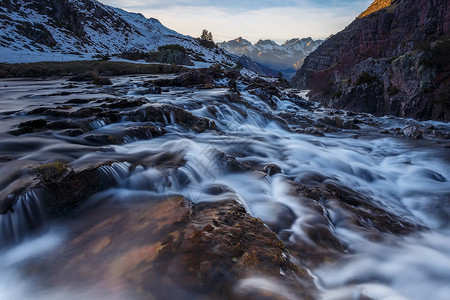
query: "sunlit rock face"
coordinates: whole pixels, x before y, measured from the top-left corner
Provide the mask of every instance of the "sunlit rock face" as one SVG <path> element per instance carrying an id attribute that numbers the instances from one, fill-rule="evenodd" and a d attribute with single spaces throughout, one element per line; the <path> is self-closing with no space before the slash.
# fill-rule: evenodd
<path id="1" fill-rule="evenodd" d="M 367 16 L 378 11 L 390 6 L 394 1 L 395 0 L 376 0 L 362 13 L 358 16 L 358 18 L 362 18 Z"/>
<path id="2" fill-rule="evenodd" d="M 419 119 L 450 120 L 448 95 L 449 87 L 449 63 L 448 59 L 450 30 L 450 9 L 446 0 L 433 1 L 424 1 L 397 0 L 399 1 L 377 1 L 361 16 L 342 31 L 329 39 L 305 59 L 303 66 L 297 73 L 293 80 L 296 86 L 311 89 L 313 99 L 319 100 L 329 106 L 373 113 L 379 115 L 394 115 Z"/>

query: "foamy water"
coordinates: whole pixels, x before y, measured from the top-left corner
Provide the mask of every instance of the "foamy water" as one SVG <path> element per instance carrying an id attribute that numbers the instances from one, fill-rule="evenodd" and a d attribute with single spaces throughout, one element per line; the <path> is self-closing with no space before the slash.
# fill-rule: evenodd
<path id="1" fill-rule="evenodd" d="M 173 116 L 168 115 L 165 121 L 168 134 L 146 141 L 127 140 L 121 145 L 111 145 L 103 148 L 77 145 L 76 141 L 47 135 L 49 143 L 31 151 L 16 152 L 6 149 L 5 144 L 0 145 L 0 151 L 16 155 L 19 160 L 46 160 L 57 152 L 59 157 L 66 157 L 76 170 L 100 162 L 117 161 L 101 168 L 103 173 L 115 182 L 115 189 L 104 192 L 114 194 L 118 200 L 121 195 L 143 191 L 159 195 L 181 194 L 193 202 L 235 199 L 243 204 L 250 213 L 269 223 L 273 218 L 274 207 L 287 207 L 295 216 L 295 221 L 289 229 L 293 236 L 306 239 L 302 227 L 311 223 L 311 216 L 316 213 L 289 194 L 289 182 L 301 182 L 310 175 L 319 174 L 331 182 L 347 187 L 371 198 L 375 206 L 382 208 L 404 220 L 428 228 L 409 236 L 383 234 L 383 241 L 375 242 L 359 231 L 355 231 L 347 225 L 341 212 L 333 206 L 323 207 L 329 217 L 331 230 L 340 241 L 348 246 L 349 251 L 341 260 L 309 270 L 314 274 L 323 299 L 362 299 L 363 295 L 374 299 L 426 299 L 447 300 L 450 294 L 450 169 L 449 149 L 430 141 L 417 141 L 401 137 L 378 134 L 382 130 L 406 125 L 413 121 L 391 118 L 372 118 L 378 127 L 361 124 L 362 129 L 330 133 L 323 137 L 296 133 L 273 116 L 287 112 L 314 119 L 327 115 L 328 110 L 322 109 L 311 112 L 300 107 L 288 99 L 277 99 L 277 109 L 272 109 L 257 97 L 243 91 L 241 96 L 249 105 L 231 102 L 224 97 L 227 92 L 224 88 L 203 91 L 174 88 L 170 93 L 146 96 L 148 103 L 167 103 L 190 110 L 193 114 L 213 120 L 221 132 L 209 131 L 198 133 L 184 130 L 177 124 Z M 36 295 L 37 299 L 57 299 L 62 296 L 102 299 L 105 291 L 39 290 L 31 278 L 25 278 L 19 271 L 22 263 L 56 247 L 64 241 L 65 224 L 51 224 L 49 232 L 1 252 L 3 266 L 0 271 L 0 299 L 25 299 Z M 58 85 L 42 85 L 47 89 L 44 94 L 37 84 L 25 91 L 26 81 L 14 81 L 14 87 L 0 90 L 10 110 L 18 109 L 17 116 L 28 107 L 55 100 L 44 95 L 59 89 Z M 223 154 L 235 158 L 237 163 L 250 165 L 257 169 L 270 165 L 280 166 L 282 172 L 269 177 L 261 172 L 230 171 L 223 158 Z M 99 134 L 130 123 L 108 125 L 102 120 L 94 120 L 89 126 Z M 258 278 L 239 283 L 244 287 L 255 283 L 271 290 L 277 289 L 277 285 Z M 113 80 L 124 94 L 133 95 L 127 83 L 130 78 L 123 77 Z M 428 126 L 432 125 L 445 131 L 449 130 L 449 124 L 436 122 L 416 123 Z M 207 192 L 211 186 L 219 186 L 227 192 L 216 195 Z M 0 121 L 10 125 L 19 122 L 8 115 L 2 115 Z M 142 161 L 159 161 L 158 157 L 164 157 L 157 166 L 147 167 Z M 16 109 L 12 103 L 16 98 L 23 102 Z M 285 297 L 295 299 L 295 295 L 280 291 Z M 26 144 L 31 137 L 16 137 Z M 59 151 L 51 146 L 53 141 L 58 144 Z M 35 96 L 37 103 L 28 100 Z M 185 161 L 180 167 L 176 161 Z M 215 108 L 215 114 L 211 114 L 211 107 Z M 99 89 L 98 94 L 108 93 Z"/>

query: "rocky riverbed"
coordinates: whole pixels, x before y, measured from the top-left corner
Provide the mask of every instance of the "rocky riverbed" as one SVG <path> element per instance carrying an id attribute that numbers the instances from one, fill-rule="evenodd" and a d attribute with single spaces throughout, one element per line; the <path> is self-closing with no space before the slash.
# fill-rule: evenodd
<path id="1" fill-rule="evenodd" d="M 0 81 L 0 240 L 1 250 L 0 297 L 46 299 L 75 298 L 152 299 L 401 299 L 423 299 L 429 295 L 442 300 L 450 293 L 448 269 L 450 265 L 450 127 L 449 123 L 385 117 L 324 108 L 306 99 L 305 92 L 281 88 L 276 82 L 243 76 L 238 72 L 211 68 L 177 75 L 111 77 L 109 85 L 97 85 L 89 81 L 76 81 L 72 78 L 33 80 L 12 79 Z"/>

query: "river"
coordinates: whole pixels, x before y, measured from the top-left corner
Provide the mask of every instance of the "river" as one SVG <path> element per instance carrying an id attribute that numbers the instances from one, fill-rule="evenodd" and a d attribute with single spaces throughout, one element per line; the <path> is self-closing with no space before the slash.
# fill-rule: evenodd
<path id="1" fill-rule="evenodd" d="M 247 83 L 237 81 L 238 97 L 224 87 L 209 89 L 171 87 L 160 94 L 150 94 L 141 83 L 154 79 L 147 76 L 112 77 L 113 85 L 103 87 L 82 83 L 71 84 L 66 79 L 40 80 L 0 80 L 0 195 L 4 202 L 13 193 L 32 185 L 35 179 L 23 170 L 32 166 L 57 161 L 65 161 L 76 171 L 96 166 L 114 182 L 113 186 L 91 196 L 84 206 L 100 209 L 94 204 L 103 201 L 124 202 L 131 195 L 146 193 L 154 196 L 181 195 L 193 202 L 225 200 L 230 194 L 208 192 L 210 186 L 219 186 L 232 194 L 252 216 L 260 218 L 267 224 L 279 224 L 277 234 L 286 244 L 299 242 L 318 247 L 306 229 L 316 226 L 317 218 L 326 218 L 326 227 L 344 248 L 339 257 L 328 262 L 306 264 L 318 290 L 318 299 L 424 299 L 447 300 L 450 294 L 450 151 L 448 144 L 449 124 L 431 121 L 421 122 L 391 117 L 377 117 L 325 108 L 301 99 L 307 93 L 298 91 L 272 97 L 269 103 L 246 89 Z M 35 189 L 21 195 L 13 211 L 0 216 L 3 249 L 0 253 L 0 299 L 103 299 L 107 296 L 119 299 L 134 297 L 125 292 L 92 285 L 92 289 L 76 286 L 55 285 L 51 287 L 39 285 L 39 274 L 28 275 L 24 270 L 29 262 L 62 247 L 83 219 L 78 217 L 47 219 L 41 211 L 40 197 L 46 197 L 45 191 Z M 352 218 L 361 217 L 328 199 L 316 199 L 322 215 L 308 204 L 299 200 L 289 191 L 294 183 L 309 186 L 317 184 L 344 188 L 369 200 L 371 206 L 417 228 L 406 233 L 366 226 L 356 226 Z M 121 119 L 80 117 L 81 121 L 68 113 L 100 106 L 106 110 L 112 99 L 140 100 L 139 107 L 177 107 L 208 120 L 207 130 L 190 127 L 180 122 L 176 111 L 151 124 L 164 132 L 160 134 L 132 134 L 136 128 L 150 125 L 129 116 L 136 106 L 124 105 Z M 43 125 L 36 130 L 28 130 L 23 123 L 44 118 L 48 121 L 81 122 L 76 127 Z M 398 134 L 406 126 L 416 126 L 424 131 L 424 139 L 415 139 Z M 358 126 L 316 126 L 331 121 L 348 122 Z M 98 137 L 120 136 L 120 140 L 110 144 Z M 304 131 L 308 127 L 318 128 L 320 132 Z M 53 109 L 53 113 L 45 113 L 43 108 Z M 286 298 L 297 298 L 279 291 Z M 368 220 L 358 220 L 366 225 Z M 286 223 L 283 218 L 293 219 Z"/>

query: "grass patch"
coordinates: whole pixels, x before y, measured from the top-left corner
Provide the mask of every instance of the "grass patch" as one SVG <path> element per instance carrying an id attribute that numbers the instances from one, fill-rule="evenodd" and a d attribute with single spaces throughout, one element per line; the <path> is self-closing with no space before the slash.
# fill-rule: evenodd
<path id="1" fill-rule="evenodd" d="M 53 62 L 44 62 L 17 64 L 12 64 L 0 63 L 0 78 L 35 78 L 55 76 L 71 76 L 83 74 L 87 72 L 96 72 L 103 76 L 113 76 L 137 74 L 170 74 L 182 72 L 181 71 L 189 70 L 182 66 L 174 65 L 152 64 L 140 64 L 124 62 L 107 61 L 99 60 L 92 61 Z"/>
<path id="2" fill-rule="evenodd" d="M 54 162 L 46 164 L 33 168 L 33 172 L 43 179 L 43 181 L 48 182 L 53 182 L 62 179 L 66 174 L 70 172 L 71 169 L 69 164 L 65 162 L 57 161 Z"/>

